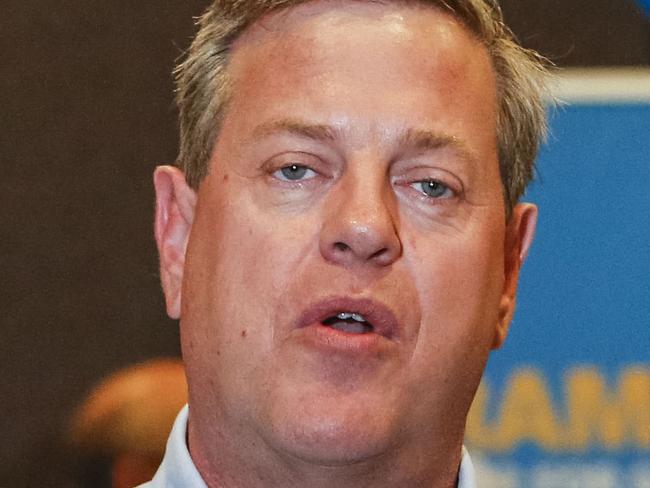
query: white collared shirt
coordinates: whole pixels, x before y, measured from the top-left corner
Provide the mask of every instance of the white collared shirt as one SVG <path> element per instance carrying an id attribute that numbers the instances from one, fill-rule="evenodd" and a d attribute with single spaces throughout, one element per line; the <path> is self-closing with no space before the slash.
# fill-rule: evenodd
<path id="1" fill-rule="evenodd" d="M 138 488 L 208 488 L 191 459 L 186 442 L 186 434 L 188 414 L 187 404 L 181 411 L 176 419 L 167 443 L 165 455 L 161 464 L 153 479 L 149 482 L 139 486 Z M 472 462 L 464 447 L 460 467 L 458 488 L 476 488 L 475 476 Z"/>

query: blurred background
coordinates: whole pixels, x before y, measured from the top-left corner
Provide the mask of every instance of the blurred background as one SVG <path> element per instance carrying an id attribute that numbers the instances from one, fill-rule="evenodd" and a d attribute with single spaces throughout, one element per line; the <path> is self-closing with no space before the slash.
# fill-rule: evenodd
<path id="1" fill-rule="evenodd" d="M 173 162 L 178 147 L 171 69 L 194 33 L 193 18 L 201 13 L 207 1 L 128 2 L 120 0 L 110 2 L 21 0 L 0 2 L 0 168 L 0 487 L 78 487 L 66 437 L 73 414 L 101 379 L 122 368 L 159 356 L 174 357 L 179 355 L 177 324 L 166 318 L 158 281 L 157 260 L 152 234 L 153 191 L 150 176 L 155 164 Z M 494 355 L 468 425 L 468 442 L 478 464 L 481 487 L 650 487 L 650 269 L 649 265 L 650 215 L 650 4 L 640 0 L 502 0 L 505 17 L 524 45 L 539 50 L 563 70 L 556 90 L 567 103 L 551 113 L 551 137 L 539 160 L 539 179 L 528 195 L 542 206 L 538 238 L 524 271 L 519 308 L 507 345 Z"/>

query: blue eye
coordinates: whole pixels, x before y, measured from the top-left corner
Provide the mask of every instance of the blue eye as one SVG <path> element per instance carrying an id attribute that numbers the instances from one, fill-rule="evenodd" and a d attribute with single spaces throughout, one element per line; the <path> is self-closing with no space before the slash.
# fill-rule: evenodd
<path id="1" fill-rule="evenodd" d="M 425 195 L 432 198 L 440 198 L 447 197 L 451 196 L 451 191 L 449 187 L 442 183 L 438 181 L 434 180 L 423 180 L 413 184 L 418 186 L 420 191 Z"/>
<path id="2" fill-rule="evenodd" d="M 292 164 L 281 168 L 273 174 L 278 178 L 287 181 L 297 181 L 302 180 L 313 177 L 315 175 L 314 171 L 307 167 L 303 165 L 297 164 Z"/>

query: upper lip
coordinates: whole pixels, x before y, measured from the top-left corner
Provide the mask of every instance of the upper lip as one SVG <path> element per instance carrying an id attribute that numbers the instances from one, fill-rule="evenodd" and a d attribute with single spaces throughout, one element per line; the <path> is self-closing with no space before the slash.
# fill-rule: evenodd
<path id="1" fill-rule="evenodd" d="M 298 328 L 304 327 L 316 323 L 321 323 L 327 319 L 342 312 L 351 312 L 360 314 L 373 328 L 373 332 L 389 339 L 394 339 L 399 331 L 399 323 L 396 316 L 390 308 L 382 303 L 370 298 L 333 297 L 319 301 L 306 308 L 300 316 L 298 323 Z"/>

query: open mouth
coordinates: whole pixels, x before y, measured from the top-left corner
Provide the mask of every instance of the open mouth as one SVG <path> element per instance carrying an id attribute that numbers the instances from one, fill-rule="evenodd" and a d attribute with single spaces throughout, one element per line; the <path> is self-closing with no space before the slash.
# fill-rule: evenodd
<path id="1" fill-rule="evenodd" d="M 368 339 L 375 336 L 395 341 L 399 333 L 399 323 L 395 315 L 387 306 L 376 300 L 365 298 L 357 299 L 343 296 L 325 299 L 314 303 L 306 308 L 296 322 L 296 328 L 315 326 L 322 328 L 325 333 L 328 329 L 346 334 L 350 336 Z"/>
<path id="2" fill-rule="evenodd" d="M 364 318 L 362 314 L 354 312 L 349 312 L 345 311 L 331 316 L 322 321 L 322 325 L 351 334 L 366 334 L 374 331 L 373 325 Z"/>

